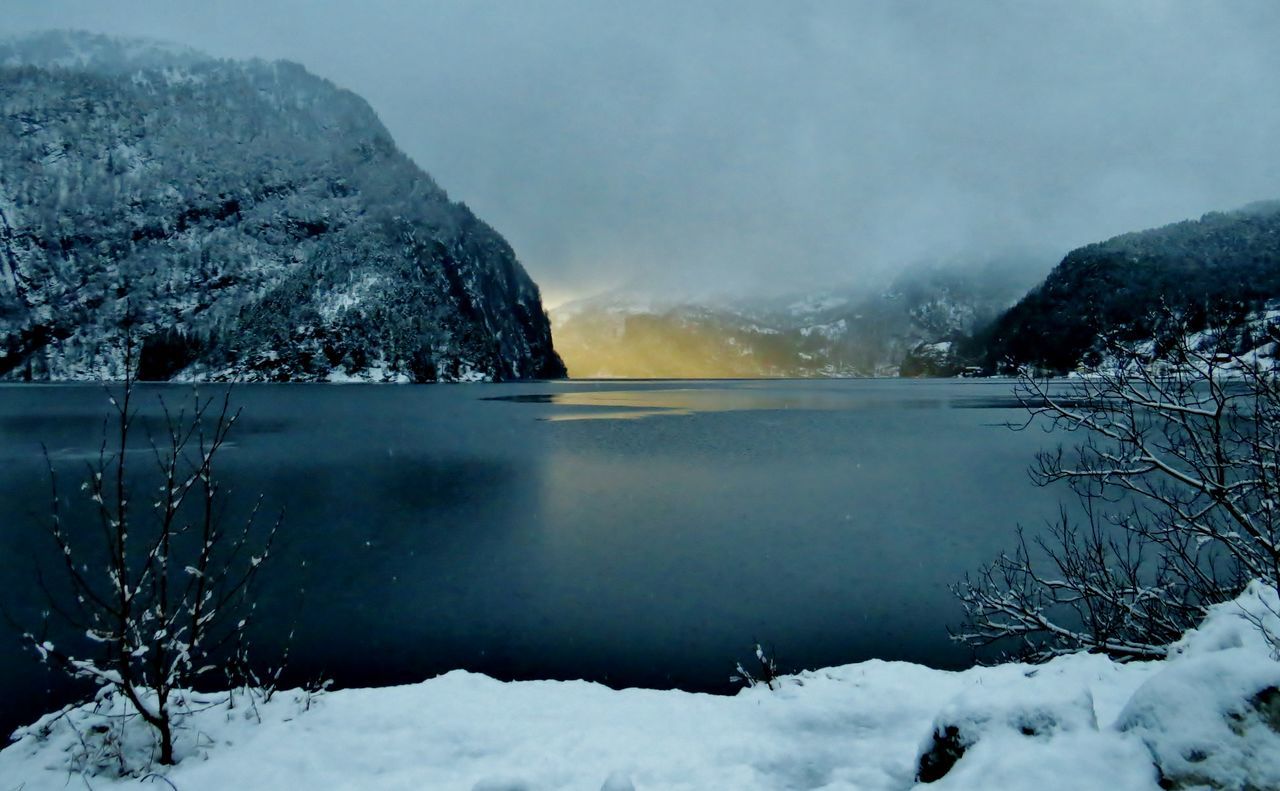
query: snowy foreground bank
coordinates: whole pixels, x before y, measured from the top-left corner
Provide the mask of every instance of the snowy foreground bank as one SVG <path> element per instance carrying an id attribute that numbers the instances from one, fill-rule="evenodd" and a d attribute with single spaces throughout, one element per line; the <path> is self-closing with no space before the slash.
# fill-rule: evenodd
<path id="1" fill-rule="evenodd" d="M 114 779 L 109 771 L 86 777 L 92 788 L 173 786 L 181 791 L 240 789 L 585 789 L 905 789 L 914 786 L 922 752 L 933 750 L 928 762 L 945 769 L 962 746 L 962 754 L 939 781 L 921 787 L 940 789 L 1158 789 L 1162 777 L 1167 787 L 1280 788 L 1280 665 L 1256 621 L 1280 635 L 1275 592 L 1255 586 L 1236 602 L 1221 606 L 1163 662 L 1118 665 L 1100 656 L 1072 655 L 1041 666 L 1010 665 L 953 672 L 875 661 L 809 672 L 785 679 L 780 689 L 750 688 L 733 697 L 646 690 L 616 691 L 585 682 L 502 682 L 458 671 L 413 686 L 338 691 L 314 697 L 298 692 L 279 692 L 270 702 L 228 709 L 225 695 L 198 695 L 182 732 L 179 764 L 157 777 Z M 121 731 L 83 709 L 21 729 L 0 756 L 0 791 L 87 787 L 68 763 L 97 751 Z M 127 754 L 144 761 L 151 737 L 138 722 L 122 731 Z"/>

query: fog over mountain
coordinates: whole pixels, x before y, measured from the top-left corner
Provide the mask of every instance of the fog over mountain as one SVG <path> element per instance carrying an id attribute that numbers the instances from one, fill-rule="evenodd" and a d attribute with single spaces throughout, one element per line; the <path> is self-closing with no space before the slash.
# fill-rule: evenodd
<path id="1" fill-rule="evenodd" d="M 125 2 L 9 0 L 4 32 L 66 27 L 164 39 L 222 56 L 290 59 L 367 98 L 403 150 L 506 236 L 552 304 L 621 286 L 679 293 L 789 291 L 891 279 L 901 265 L 934 258 L 984 259 L 1011 249 L 1043 250 L 1037 268 L 1087 242 L 1277 195 L 1280 49 L 1280 5 L 1267 1 L 1206 4 L 1149 1 L 1076 3 L 750 2 L 607 4 L 562 0 L 523 4 L 440 0 L 436 2 Z"/>
<path id="2" fill-rule="evenodd" d="M 938 262 L 910 267 L 881 288 L 826 289 L 763 297 L 698 301 L 638 297 L 624 290 L 561 305 L 550 312 L 556 348 L 573 378 L 778 378 L 954 375 L 964 367 L 949 359 L 953 347 L 987 326 L 1020 298 L 1043 273 L 1031 266 L 1034 257 L 1013 255 L 984 261 Z M 941 365 L 931 357 L 949 358 Z"/>

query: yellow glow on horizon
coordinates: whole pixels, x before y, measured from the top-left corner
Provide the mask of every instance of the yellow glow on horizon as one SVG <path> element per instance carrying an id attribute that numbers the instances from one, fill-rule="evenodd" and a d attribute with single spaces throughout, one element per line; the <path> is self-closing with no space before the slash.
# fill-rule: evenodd
<path id="1" fill-rule="evenodd" d="M 563 292 L 543 289 L 541 293 L 543 310 L 551 311 L 569 302 L 573 301 L 577 297 L 573 297 Z"/>

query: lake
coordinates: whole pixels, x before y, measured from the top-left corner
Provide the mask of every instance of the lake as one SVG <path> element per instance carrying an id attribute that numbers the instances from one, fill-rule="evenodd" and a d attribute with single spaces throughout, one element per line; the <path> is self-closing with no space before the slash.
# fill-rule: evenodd
<path id="1" fill-rule="evenodd" d="M 972 663 L 970 651 L 949 641 L 946 629 L 960 618 L 947 586 L 1012 544 L 1015 525 L 1037 526 L 1055 514 L 1062 491 L 1037 489 L 1025 469 L 1049 437 L 1039 430 L 1012 432 L 1003 424 L 1021 418 L 1008 381 L 908 380 L 808 380 L 804 381 L 584 382 L 425 386 L 243 385 L 233 391 L 243 415 L 221 457 L 221 475 L 241 505 L 263 493 L 265 508 L 286 510 L 279 545 L 261 579 L 255 655 L 270 661 L 289 643 L 288 682 L 326 676 L 345 686 L 404 683 L 462 667 L 507 679 L 586 678 L 614 685 L 732 691 L 728 677 L 759 640 L 787 671 L 878 658 L 957 668 Z M 108 403 L 100 386 L 0 386 L 0 601 L 16 622 L 35 629 L 44 604 L 35 582 L 33 556 L 51 568 L 48 537 L 40 528 L 49 500 L 39 443 L 46 443 L 60 471 L 65 496 L 82 497 L 73 484 L 97 446 Z M 6 730 L 64 702 L 65 685 L 20 648 L 12 627 L 0 623 L 0 728 Z M 180 405 L 191 388 L 147 385 L 138 397 L 154 420 L 158 395 Z"/>

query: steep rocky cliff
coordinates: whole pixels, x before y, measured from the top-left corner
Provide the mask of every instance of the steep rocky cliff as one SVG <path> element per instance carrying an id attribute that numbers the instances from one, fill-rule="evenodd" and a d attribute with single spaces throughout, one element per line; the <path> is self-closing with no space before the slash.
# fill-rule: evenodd
<path id="1" fill-rule="evenodd" d="M 54 33 L 0 44 L 0 378 L 64 380 L 119 377 L 127 338 L 133 340 L 140 373 L 146 379 L 430 381 L 564 376 L 537 288 L 502 237 L 444 191 L 400 150 L 365 101 L 294 64 L 216 60 L 188 50 L 84 34 Z"/>

